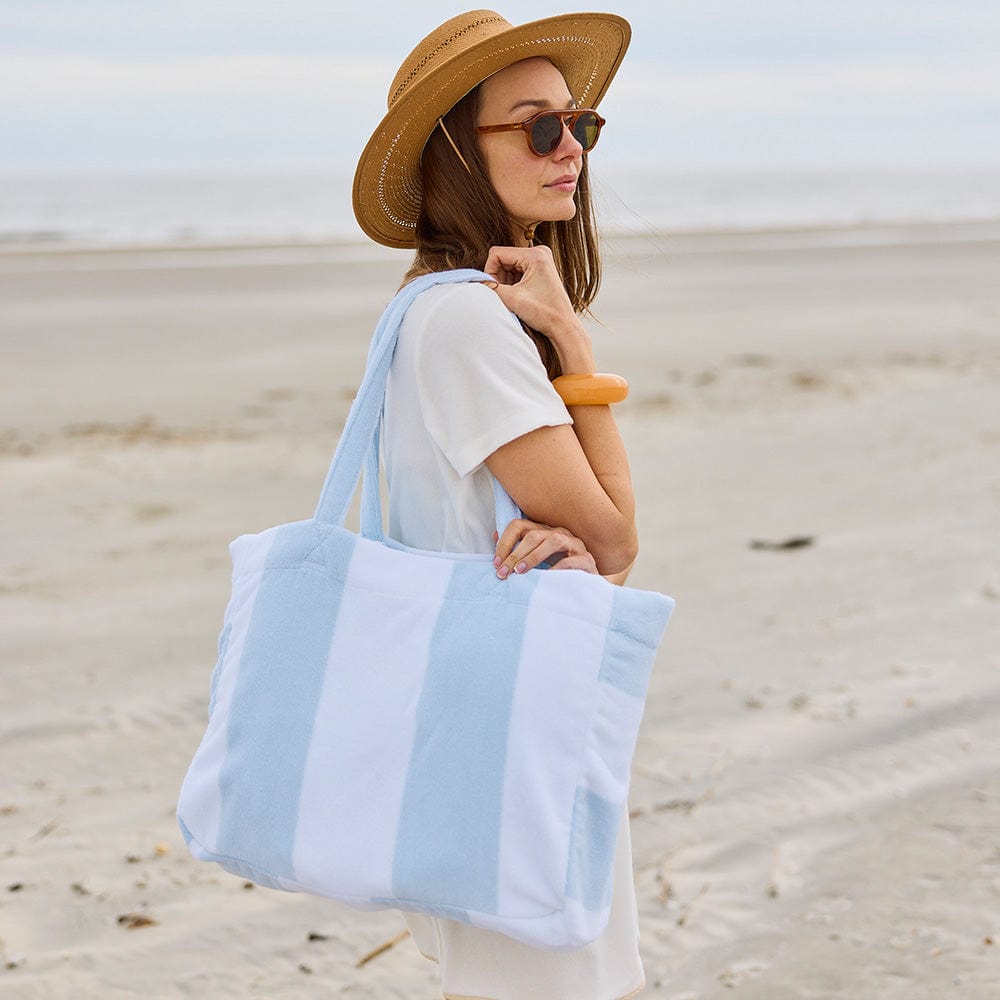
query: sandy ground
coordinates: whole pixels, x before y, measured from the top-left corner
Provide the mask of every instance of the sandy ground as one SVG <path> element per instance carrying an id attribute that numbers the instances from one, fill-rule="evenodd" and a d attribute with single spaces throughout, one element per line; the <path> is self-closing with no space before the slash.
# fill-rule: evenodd
<path id="1" fill-rule="evenodd" d="M 602 367 L 629 376 L 634 392 L 618 411 L 633 459 L 644 547 L 632 583 L 669 592 L 679 601 L 655 673 L 633 774 L 633 836 L 649 996 L 675 1000 L 849 998 L 853 1000 L 996 999 L 1000 984 L 1000 224 L 635 238 L 612 244 L 595 336 Z M 331 246 L 106 252 L 0 252 L 0 691 L 0 996 L 16 998 L 142 997 L 435 998 L 434 971 L 406 940 L 359 968 L 359 960 L 402 927 L 396 914 L 358 914 L 329 901 L 260 890 L 188 857 L 173 817 L 177 789 L 204 725 L 208 681 L 228 586 L 228 541 L 237 534 L 310 515 L 361 368 L 369 334 L 406 258 L 373 250 Z"/>

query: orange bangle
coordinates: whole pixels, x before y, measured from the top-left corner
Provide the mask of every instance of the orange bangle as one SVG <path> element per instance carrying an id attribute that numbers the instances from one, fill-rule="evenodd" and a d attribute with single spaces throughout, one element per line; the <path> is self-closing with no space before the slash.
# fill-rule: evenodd
<path id="1" fill-rule="evenodd" d="M 553 380 L 552 384 L 563 401 L 567 406 L 586 405 L 607 405 L 623 401 L 628 395 L 628 382 L 621 376 L 603 373 L 589 375 L 585 374 L 572 374 L 562 375 Z"/>

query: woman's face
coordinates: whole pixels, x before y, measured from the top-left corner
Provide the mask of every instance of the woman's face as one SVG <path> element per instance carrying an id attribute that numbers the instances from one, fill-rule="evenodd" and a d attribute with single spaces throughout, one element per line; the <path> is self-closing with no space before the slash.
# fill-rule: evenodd
<path id="1" fill-rule="evenodd" d="M 539 222 L 571 219 L 575 213 L 574 193 L 582 164 L 582 147 L 565 127 L 561 141 L 548 156 L 537 156 L 530 149 L 523 131 L 480 134 L 478 140 L 494 188 L 512 220 L 525 230 Z M 536 57 L 516 63 L 496 73 L 480 85 L 477 119 L 478 126 L 518 122 L 542 110 L 566 110 L 573 107 L 573 99 L 559 70 L 547 59 Z"/>

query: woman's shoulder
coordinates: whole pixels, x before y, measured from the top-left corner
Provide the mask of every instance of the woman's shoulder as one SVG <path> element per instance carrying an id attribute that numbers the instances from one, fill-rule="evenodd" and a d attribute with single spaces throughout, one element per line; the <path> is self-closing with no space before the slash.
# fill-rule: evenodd
<path id="1" fill-rule="evenodd" d="M 494 340 L 499 336 L 527 339 L 517 319 L 507 308 L 493 289 L 483 282 L 469 281 L 433 285 L 416 296 L 404 321 L 408 334 L 436 344 L 459 338 L 466 343 L 484 338 Z"/>
<path id="2" fill-rule="evenodd" d="M 432 285 L 417 295 L 411 308 L 419 306 L 425 311 L 432 312 L 454 309 L 464 310 L 470 309 L 477 313 L 511 316 L 509 312 L 491 287 L 483 281 L 458 281 Z"/>

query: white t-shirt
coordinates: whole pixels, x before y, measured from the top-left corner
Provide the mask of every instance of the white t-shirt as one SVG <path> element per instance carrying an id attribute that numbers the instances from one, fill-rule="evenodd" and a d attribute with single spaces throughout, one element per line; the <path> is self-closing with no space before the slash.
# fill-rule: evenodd
<path id="1" fill-rule="evenodd" d="M 569 413 L 549 381 L 534 344 L 494 292 L 482 283 L 437 284 L 418 296 L 404 317 L 388 381 L 384 430 L 384 454 L 389 492 L 389 535 L 405 544 L 428 550 L 487 553 L 493 552 L 494 505 L 490 474 L 482 463 L 495 449 L 539 427 L 571 423 Z"/>
<path id="2" fill-rule="evenodd" d="M 495 518 L 491 478 L 483 461 L 500 446 L 539 427 L 571 423 L 569 413 L 549 381 L 535 345 L 493 290 L 479 283 L 435 285 L 415 298 L 402 324 L 387 386 L 383 449 L 389 496 L 389 536 L 407 545 L 435 551 L 492 553 Z M 637 993 L 643 983 L 627 817 L 618 838 L 611 919 L 600 939 L 574 953 L 536 950 L 503 935 L 447 920 L 415 914 L 403 914 L 418 949 L 441 965 L 444 997 L 478 1000 L 613 1000 Z"/>

